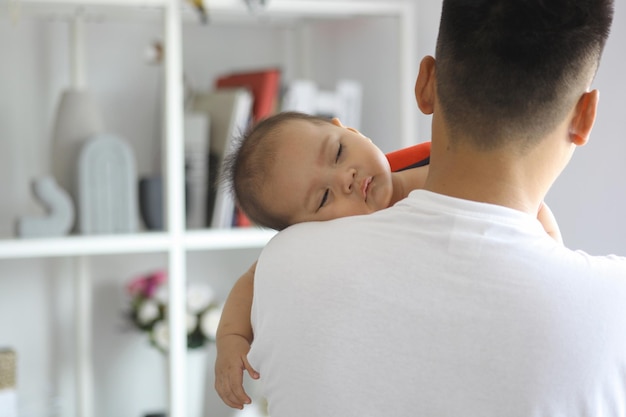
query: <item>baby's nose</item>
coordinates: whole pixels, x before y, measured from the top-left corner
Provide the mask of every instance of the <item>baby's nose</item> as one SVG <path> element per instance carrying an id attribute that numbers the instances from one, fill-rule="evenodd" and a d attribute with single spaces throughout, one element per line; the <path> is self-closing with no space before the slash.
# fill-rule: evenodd
<path id="1" fill-rule="evenodd" d="M 356 170 L 352 168 L 343 171 L 339 173 L 339 183 L 343 192 L 346 193 L 350 193 L 353 191 L 355 182 L 356 174 Z"/>

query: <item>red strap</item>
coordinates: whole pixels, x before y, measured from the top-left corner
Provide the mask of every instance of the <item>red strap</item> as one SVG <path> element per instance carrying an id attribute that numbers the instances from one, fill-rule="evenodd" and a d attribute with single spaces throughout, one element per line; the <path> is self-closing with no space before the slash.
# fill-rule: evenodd
<path id="1" fill-rule="evenodd" d="M 407 167 L 415 164 L 430 157 L 431 146 L 431 142 L 424 142 L 419 144 L 391 152 L 386 155 L 393 172 L 399 171 Z"/>

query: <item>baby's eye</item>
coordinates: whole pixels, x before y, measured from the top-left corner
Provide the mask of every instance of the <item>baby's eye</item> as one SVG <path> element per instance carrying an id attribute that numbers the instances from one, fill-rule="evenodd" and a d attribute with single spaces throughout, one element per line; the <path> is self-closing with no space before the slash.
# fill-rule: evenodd
<path id="1" fill-rule="evenodd" d="M 318 208 L 318 210 L 322 208 L 326 203 L 328 199 L 329 194 L 329 190 L 328 189 L 325 191 L 320 204 Z"/>
<path id="2" fill-rule="evenodd" d="M 339 144 L 338 151 L 336 157 L 335 163 L 337 163 L 339 160 L 343 150 L 343 146 L 340 142 Z"/>

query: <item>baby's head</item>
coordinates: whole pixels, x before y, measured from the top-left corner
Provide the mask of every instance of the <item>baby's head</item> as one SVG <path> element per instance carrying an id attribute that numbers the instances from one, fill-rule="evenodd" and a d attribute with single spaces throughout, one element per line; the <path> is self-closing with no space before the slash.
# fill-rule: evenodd
<path id="1" fill-rule="evenodd" d="M 239 206 L 255 224 L 281 230 L 293 224 L 308 221 L 319 221 L 360 214 L 367 214 L 389 206 L 393 191 L 390 166 L 383 152 L 367 138 L 354 129 L 345 127 L 336 119 L 331 120 L 296 112 L 283 112 L 263 120 L 252 127 L 239 141 L 233 152 L 226 156 L 222 175 L 229 183 Z"/>

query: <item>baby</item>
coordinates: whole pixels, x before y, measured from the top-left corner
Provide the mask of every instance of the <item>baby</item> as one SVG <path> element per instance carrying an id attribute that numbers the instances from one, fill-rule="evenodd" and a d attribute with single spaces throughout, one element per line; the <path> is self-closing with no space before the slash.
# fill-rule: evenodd
<path id="1" fill-rule="evenodd" d="M 329 120 L 296 112 L 283 112 L 259 122 L 241 141 L 237 149 L 227 157 L 224 166 L 224 176 L 231 185 L 239 206 L 255 224 L 281 230 L 293 224 L 310 221 L 324 221 L 347 216 L 367 214 L 389 207 L 405 197 L 414 189 L 423 188 L 428 171 L 430 143 L 423 143 L 385 155 L 372 141 L 353 128 L 343 126 L 338 119 Z M 256 380 L 260 375 L 248 364 L 247 357 L 253 338 L 250 316 L 253 294 L 254 264 L 235 284 L 226 301 L 217 333 L 217 355 L 215 367 L 215 389 L 228 406 L 240 409 L 251 401 L 243 388 L 243 373 L 245 369 Z M 548 207 L 544 203 L 537 210 L 539 220 L 548 234 L 561 242 L 558 226 Z"/>

